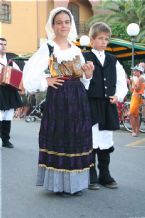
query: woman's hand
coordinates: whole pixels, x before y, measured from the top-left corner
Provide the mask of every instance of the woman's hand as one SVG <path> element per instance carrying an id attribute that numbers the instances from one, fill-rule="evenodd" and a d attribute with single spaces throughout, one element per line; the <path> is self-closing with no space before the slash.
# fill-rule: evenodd
<path id="1" fill-rule="evenodd" d="M 94 65 L 92 61 L 87 61 L 82 67 L 82 68 L 85 73 L 86 79 L 88 79 L 92 77 L 94 69 Z"/>
<path id="2" fill-rule="evenodd" d="M 62 86 L 64 82 L 64 80 L 59 77 L 52 77 L 54 78 L 50 77 L 48 77 L 46 78 L 48 85 L 49 86 L 50 86 L 56 89 L 58 89 L 57 85 L 58 86 Z"/>

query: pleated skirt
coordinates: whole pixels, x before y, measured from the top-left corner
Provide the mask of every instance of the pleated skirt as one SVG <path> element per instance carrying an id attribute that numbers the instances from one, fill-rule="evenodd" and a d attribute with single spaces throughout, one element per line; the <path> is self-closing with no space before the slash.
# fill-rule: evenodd
<path id="1" fill-rule="evenodd" d="M 14 109 L 18 108 L 22 106 L 22 103 L 21 98 L 17 90 L 11 87 L 12 86 L 4 85 L 0 85 L 0 110 L 6 111 L 4 110 Z"/>
<path id="2" fill-rule="evenodd" d="M 47 91 L 46 101 L 44 109 L 43 116 L 41 123 L 39 135 L 39 153 L 38 168 L 37 185 L 44 186 L 47 190 L 55 192 L 63 192 L 74 193 L 81 190 L 88 188 L 89 180 L 89 169 L 93 166 L 92 149 L 92 128 L 91 123 L 90 110 L 87 96 L 86 91 L 83 85 L 79 79 L 72 79 L 64 82 L 63 86 L 60 86 L 56 89 L 49 87 Z"/>

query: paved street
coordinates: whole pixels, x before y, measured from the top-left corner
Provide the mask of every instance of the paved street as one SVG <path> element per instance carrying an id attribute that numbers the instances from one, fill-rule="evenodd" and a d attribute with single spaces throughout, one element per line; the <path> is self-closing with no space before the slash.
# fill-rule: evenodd
<path id="1" fill-rule="evenodd" d="M 11 140 L 16 148 L 12 149 L 1 148 L 2 158 L 2 218 L 145 218 L 145 134 L 141 134 L 140 137 L 132 137 L 128 132 L 121 130 L 115 133 L 115 138 L 116 150 L 111 156 L 111 171 L 113 176 L 119 184 L 119 188 L 115 190 L 110 190 L 101 186 L 100 190 L 97 191 L 85 190 L 83 196 L 79 197 L 74 197 L 64 198 L 51 193 L 46 192 L 42 187 L 35 187 L 37 169 L 38 147 L 38 140 L 39 122 L 27 123 L 22 120 L 15 120 L 12 124 Z"/>

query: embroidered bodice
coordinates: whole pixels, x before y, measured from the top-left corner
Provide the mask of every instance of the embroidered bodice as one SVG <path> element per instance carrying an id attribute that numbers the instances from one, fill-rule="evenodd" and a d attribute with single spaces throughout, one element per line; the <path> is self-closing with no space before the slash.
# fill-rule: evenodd
<path id="1" fill-rule="evenodd" d="M 78 77 L 82 77 L 83 73 L 82 69 L 81 68 L 81 61 L 79 56 L 76 56 L 73 60 L 63 61 L 60 63 L 58 63 L 57 58 L 53 55 L 50 60 L 49 69 L 50 69 L 50 73 L 52 77 L 61 76 L 67 76 Z"/>

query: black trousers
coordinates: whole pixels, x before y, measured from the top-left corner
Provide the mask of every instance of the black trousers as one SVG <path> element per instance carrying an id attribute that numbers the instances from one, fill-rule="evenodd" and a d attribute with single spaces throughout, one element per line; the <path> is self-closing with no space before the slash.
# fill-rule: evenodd
<path id="1" fill-rule="evenodd" d="M 11 121 L 7 121 L 3 120 L 5 121 L 0 121 L 0 136 L 3 142 L 4 143 L 8 142 L 10 138 L 11 123 Z"/>
<path id="2" fill-rule="evenodd" d="M 115 180 L 111 177 L 109 169 L 110 159 L 110 152 L 113 152 L 114 148 L 112 147 L 111 149 L 105 150 L 93 149 L 93 154 L 95 166 L 90 169 L 90 184 L 93 184 L 99 182 L 103 184 L 109 183 Z M 97 175 L 96 164 L 96 157 L 97 155 L 98 163 L 99 175 Z"/>

